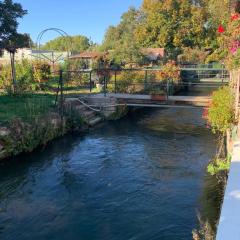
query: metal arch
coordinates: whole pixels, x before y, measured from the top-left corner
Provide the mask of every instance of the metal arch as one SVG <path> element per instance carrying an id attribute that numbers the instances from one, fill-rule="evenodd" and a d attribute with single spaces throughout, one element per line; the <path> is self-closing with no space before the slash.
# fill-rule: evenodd
<path id="1" fill-rule="evenodd" d="M 68 33 L 61 29 L 57 28 L 48 28 L 39 33 L 38 37 L 37 38 L 37 43 L 36 43 L 39 53 L 40 51 L 40 46 L 42 38 L 45 33 L 49 31 L 54 31 L 61 35 L 63 37 L 67 37 L 68 41 L 67 40 L 68 44 L 67 49 L 68 47 L 67 52 L 67 57 L 69 60 L 70 54 L 72 43 L 70 37 L 70 35 Z"/>
<path id="2" fill-rule="evenodd" d="M 57 28 L 49 28 L 47 29 L 46 29 L 41 32 L 40 33 L 37 38 L 37 46 L 40 47 L 39 44 L 40 46 L 40 42 L 44 34 L 49 31 L 54 31 L 58 33 L 62 36 L 65 37 L 63 36 L 67 37 L 71 37 L 68 35 L 68 33 L 61 29 Z"/>

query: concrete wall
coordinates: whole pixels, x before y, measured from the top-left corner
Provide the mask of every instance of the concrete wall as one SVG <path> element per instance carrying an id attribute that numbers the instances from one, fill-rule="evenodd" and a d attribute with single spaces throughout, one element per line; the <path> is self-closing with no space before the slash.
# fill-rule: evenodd
<path id="1" fill-rule="evenodd" d="M 59 52 L 40 50 L 41 51 L 25 48 L 21 48 L 23 49 L 18 49 L 15 55 L 15 60 L 17 61 L 21 61 L 25 59 L 32 61 L 37 59 L 37 57 L 44 57 L 39 54 L 42 54 L 47 57 L 45 60 L 48 58 L 51 59 L 55 59 L 62 60 L 67 57 L 68 53 L 66 52 Z M 5 50 L 4 49 L 3 54 L 0 58 L 0 64 L 9 64 L 10 62 L 10 57 L 9 53 Z"/>
<path id="2" fill-rule="evenodd" d="M 227 184 L 222 208 L 221 213 L 219 224 L 217 232 L 217 240 L 240 240 L 240 141 L 236 141 L 233 146 L 233 150 L 232 161 L 231 165 Z"/>
<path id="3" fill-rule="evenodd" d="M 104 114 L 104 116 L 108 118 L 109 117 L 114 113 L 116 112 L 117 106 L 116 108 L 117 100 L 118 99 L 111 97 L 103 97 L 95 95 L 90 95 L 92 96 L 87 97 L 87 101 L 89 105 L 93 105 L 99 108 L 101 108 L 103 109 L 102 114 Z"/>

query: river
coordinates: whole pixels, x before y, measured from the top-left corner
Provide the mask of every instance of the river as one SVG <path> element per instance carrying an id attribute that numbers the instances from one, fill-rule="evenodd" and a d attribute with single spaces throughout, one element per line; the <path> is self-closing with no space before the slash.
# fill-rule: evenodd
<path id="1" fill-rule="evenodd" d="M 52 142 L 45 148 L 41 148 L 30 154 L 20 156 L 0 165 L 0 240 L 7 240 L 106 240 L 186 240 L 191 239 L 193 229 L 198 227 L 197 213 L 207 209 L 204 205 L 214 199 L 214 193 L 209 194 L 208 186 L 212 187 L 206 172 L 206 167 L 210 159 L 214 156 L 216 145 L 215 138 L 205 126 L 201 117 L 202 111 L 198 109 L 147 109 L 137 111 L 118 121 L 104 123 L 84 134 L 69 135 Z"/>

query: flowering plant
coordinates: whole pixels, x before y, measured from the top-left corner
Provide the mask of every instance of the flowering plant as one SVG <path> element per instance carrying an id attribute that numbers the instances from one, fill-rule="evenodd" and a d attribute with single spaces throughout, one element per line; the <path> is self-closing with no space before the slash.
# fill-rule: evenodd
<path id="1" fill-rule="evenodd" d="M 224 24 L 219 25 L 217 32 L 219 33 L 219 40 L 220 44 L 223 54 L 225 62 L 225 63 L 229 69 L 233 69 L 238 68 L 240 67 L 240 14 L 238 13 L 233 13 L 227 22 Z"/>
<path id="2" fill-rule="evenodd" d="M 171 79 L 172 80 L 176 83 L 180 81 L 181 77 L 180 76 L 180 68 L 176 63 L 175 61 L 168 61 L 162 68 L 162 70 L 160 74 L 159 78 L 163 80 Z"/>

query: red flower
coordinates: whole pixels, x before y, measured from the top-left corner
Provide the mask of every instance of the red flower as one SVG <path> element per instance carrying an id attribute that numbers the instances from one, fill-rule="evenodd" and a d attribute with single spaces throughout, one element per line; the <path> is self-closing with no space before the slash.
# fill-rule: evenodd
<path id="1" fill-rule="evenodd" d="M 240 16 L 238 15 L 240 14 L 235 13 L 237 14 L 233 14 L 231 17 L 231 20 L 234 21 L 234 20 L 238 20 Z"/>
<path id="2" fill-rule="evenodd" d="M 225 32 L 225 28 L 221 25 L 219 25 L 218 30 L 219 33 L 224 33 Z"/>
<path id="3" fill-rule="evenodd" d="M 238 40 L 234 40 L 236 41 L 233 41 L 231 45 L 230 50 L 232 54 L 236 54 L 236 53 L 240 47 L 240 41 Z"/>

